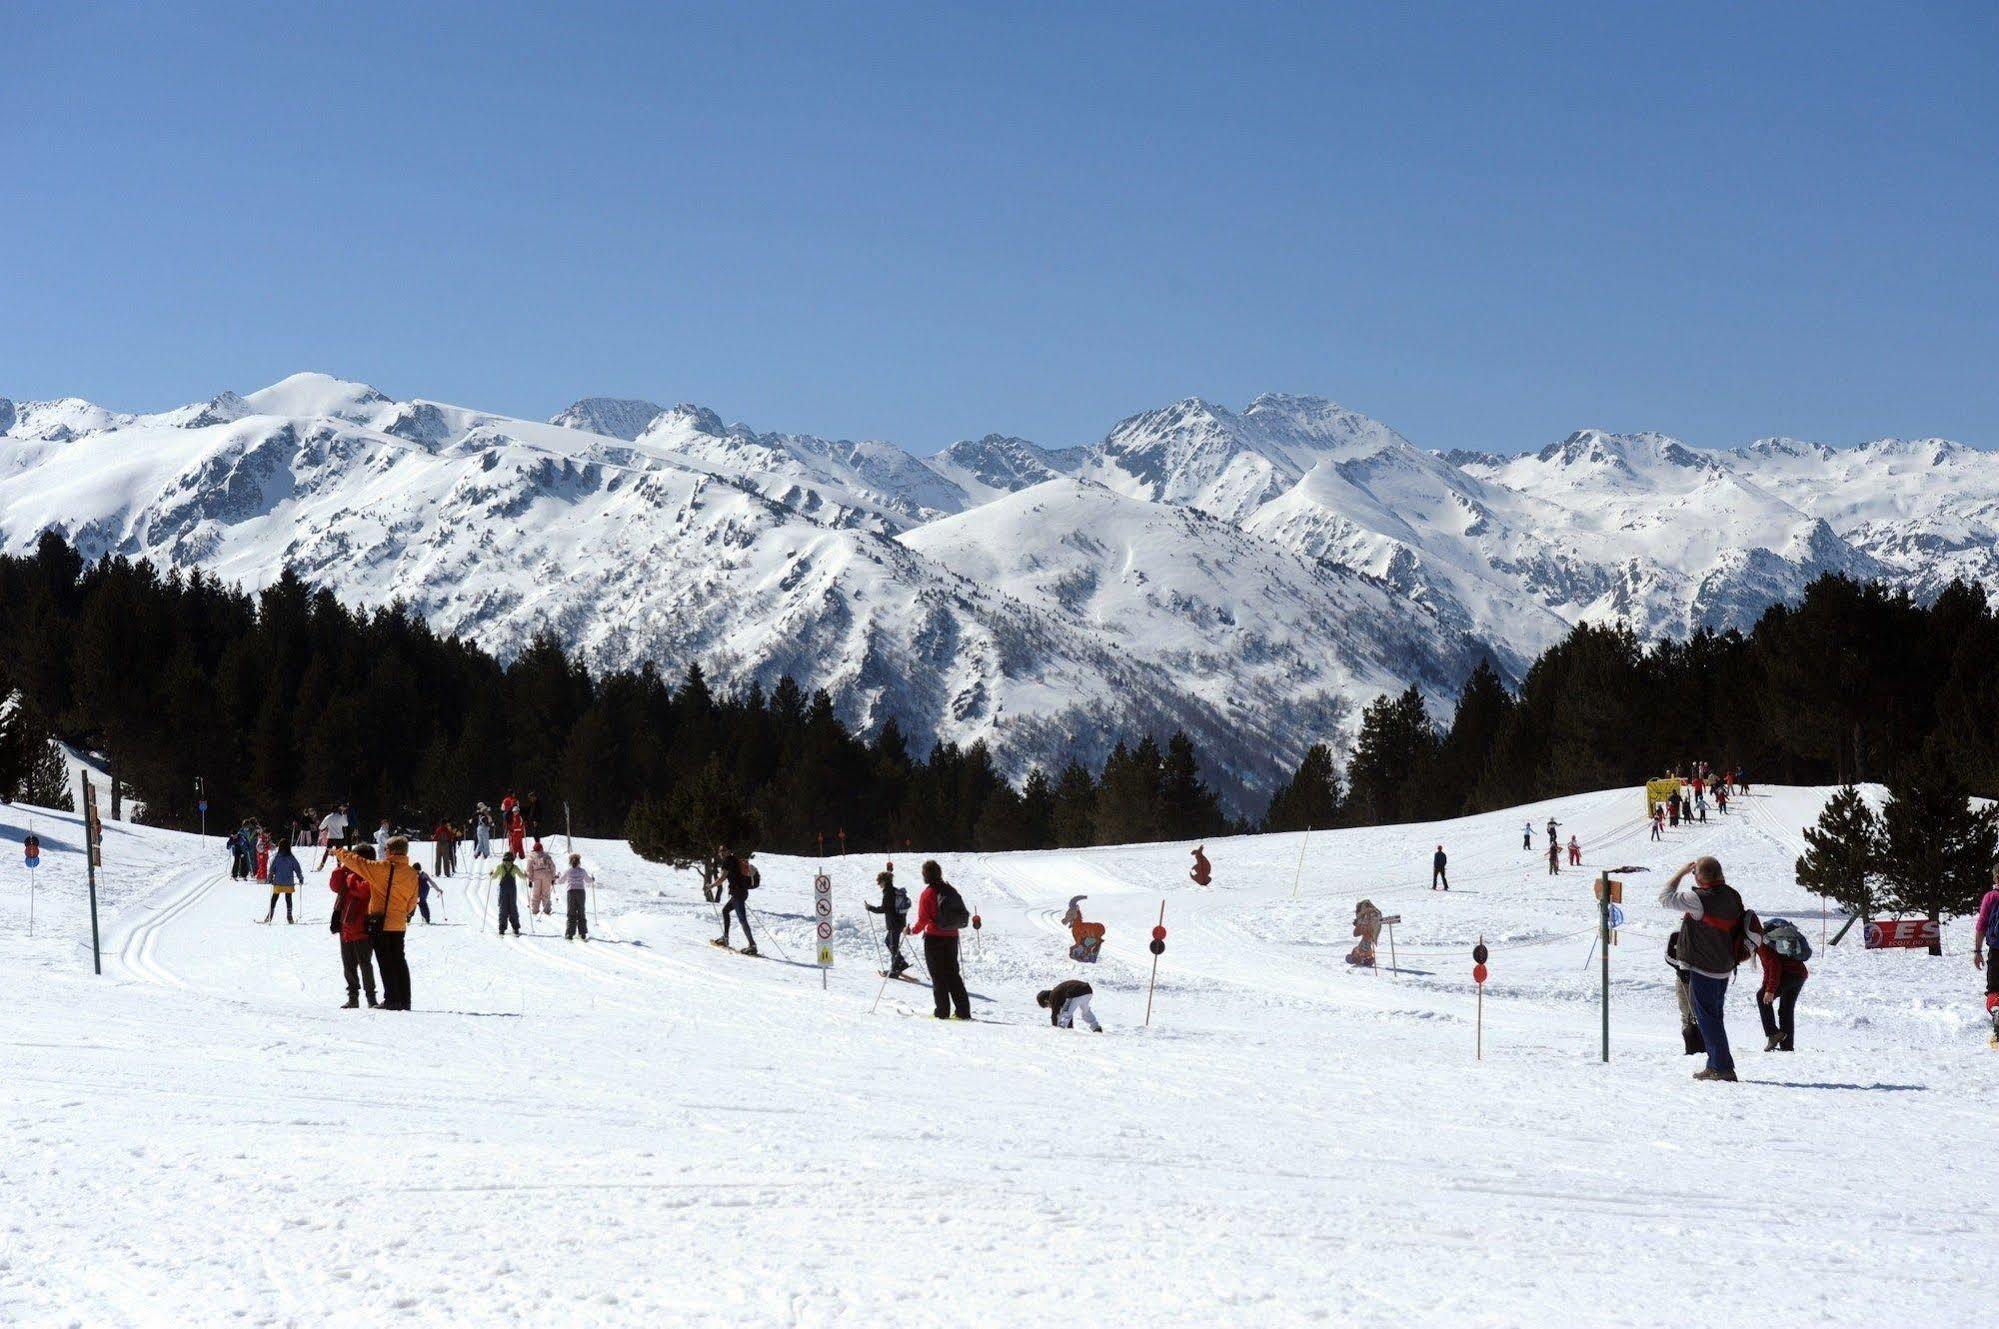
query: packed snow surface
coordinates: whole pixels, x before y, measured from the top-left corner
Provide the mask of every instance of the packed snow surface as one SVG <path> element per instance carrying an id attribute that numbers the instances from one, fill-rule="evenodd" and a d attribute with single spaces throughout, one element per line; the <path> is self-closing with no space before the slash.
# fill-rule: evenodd
<path id="1" fill-rule="evenodd" d="M 1800 1007 L 1797 1052 L 1763 1054 L 1746 969 L 1728 998 L 1741 1084 L 1692 1082 L 1661 947 L 1675 919 L 1653 903 L 1672 866 L 1715 853 L 1756 910 L 1797 919 L 1818 947 L 1819 906 L 1792 883 L 1791 863 L 1826 790 L 1766 789 L 1651 844 L 1636 790 L 1616 789 L 1448 823 L 1212 841 L 1213 887 L 1188 881 L 1189 844 L 942 858 L 984 923 L 964 944 L 977 1023 L 935 1022 L 923 986 L 882 983 L 870 884 L 883 854 L 832 859 L 836 962 L 825 978 L 809 964 L 812 861 L 769 856 L 754 902 L 763 959 L 722 952 L 692 876 L 638 861 L 620 843 L 577 843 L 600 882 L 593 941 L 494 936 L 483 878 L 447 880 L 437 926 L 412 928 L 413 1014 L 337 1010 L 343 994 L 323 872 L 310 873 L 300 925 L 261 927 L 265 888 L 231 882 L 217 841 L 117 824 L 107 827 L 103 879 L 104 975 L 91 975 L 77 818 L 43 813 L 33 939 L 18 848 L 29 810 L 0 809 L 9 854 L 1 897 L 0 1323 L 12 1325 L 370 1324 L 1027 1326 L 1052 1324 L 1689 1325 L 1741 1314 L 1770 1325 L 1990 1325 L 1998 1075 L 1964 922 L 1946 928 L 1946 956 L 1820 947 Z M 1601 1063 L 1591 874 L 1628 863 L 1627 923 L 1612 951 L 1612 1061 Z M 1106 1033 L 1051 1030 L 1032 994 L 1071 975 L 1091 980 Z M 1374 973 L 1342 963 L 1361 896 L 1403 919 Z M 1071 963 L 1059 915 L 1072 894 L 1109 933 L 1102 964 Z M 1541 826 L 1552 815 L 1585 846 L 1586 868 L 1546 875 Z M 1492 946 L 1481 1061 L 1475 1060 L 1471 945 Z M 1168 937 L 1149 1029 L 1146 941 L 1163 905 Z M 1427 889 L 1436 844 L 1450 851 L 1451 893 Z M 914 888 L 920 851 L 895 854 L 899 880 Z"/>

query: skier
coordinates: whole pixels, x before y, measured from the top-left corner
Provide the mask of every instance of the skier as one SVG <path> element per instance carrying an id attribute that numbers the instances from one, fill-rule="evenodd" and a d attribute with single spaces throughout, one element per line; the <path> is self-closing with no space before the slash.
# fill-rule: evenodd
<path id="1" fill-rule="evenodd" d="M 1547 847 L 1546 853 L 1549 875 L 1558 875 L 1561 850 L 1558 842 L 1551 841 Z"/>
<path id="2" fill-rule="evenodd" d="M 1671 827 L 1677 828 L 1681 818 L 1681 797 L 1676 791 L 1667 801 L 1668 823 Z"/>
<path id="3" fill-rule="evenodd" d="M 1530 820 L 1523 824 L 1523 850 L 1531 850 L 1533 846 L 1533 826 Z"/>
<path id="4" fill-rule="evenodd" d="M 565 939 L 579 938 L 585 942 L 589 940 L 586 908 L 588 890 L 595 884 L 594 879 L 582 866 L 581 854 L 570 853 L 568 867 L 559 878 L 566 889 L 567 913 Z"/>
<path id="5" fill-rule="evenodd" d="M 482 802 L 474 820 L 474 856 L 476 860 L 483 860 L 490 857 L 493 827 L 489 811 Z"/>
<path id="6" fill-rule="evenodd" d="M 1447 865 L 1447 856 L 1443 846 L 1439 844 L 1436 848 L 1433 858 L 1433 879 L 1431 889 L 1436 890 L 1440 888 L 1445 891 L 1450 890 L 1446 871 Z"/>
<path id="7" fill-rule="evenodd" d="M 1568 846 L 1568 860 L 1570 866 L 1580 866 L 1582 862 L 1582 852 L 1578 837 L 1572 833 Z"/>
<path id="8" fill-rule="evenodd" d="M 389 842 L 392 837 L 391 825 L 388 819 L 384 818 L 377 827 L 374 836 L 374 843 L 377 861 L 386 861 Z"/>
<path id="9" fill-rule="evenodd" d="M 546 852 L 541 841 L 536 839 L 525 863 L 525 869 L 531 888 L 530 913 L 552 914 L 551 894 L 557 874 L 557 866 L 552 856 Z"/>
<path id="10" fill-rule="evenodd" d="M 712 943 L 728 949 L 732 912 L 740 923 L 745 943 L 742 949 L 743 954 L 754 956 L 759 954 L 747 916 L 747 893 L 758 886 L 758 882 L 746 862 L 746 855 L 725 854 L 721 861 L 722 878 L 728 894 L 721 911 L 722 935 Z"/>
<path id="11" fill-rule="evenodd" d="M 1654 805 L 1651 818 L 1651 841 L 1663 841 L 1664 813 L 1662 806 Z"/>
<path id="12" fill-rule="evenodd" d="M 940 866 L 933 860 L 926 860 L 920 869 L 924 887 L 918 900 L 916 917 L 909 930 L 911 935 L 923 937 L 925 961 L 932 982 L 935 1019 L 971 1019 L 968 994 L 961 974 L 959 951 L 959 930 L 970 923 L 970 914 L 958 890 L 944 879 Z"/>
<path id="13" fill-rule="evenodd" d="M 237 881 L 248 879 L 250 867 L 250 856 L 247 825 L 239 828 L 226 839 L 225 845 L 231 856 L 231 879 Z"/>
<path id="14" fill-rule="evenodd" d="M 434 852 L 433 869 L 438 876 L 454 875 L 455 870 L 456 830 L 448 820 L 440 820 L 433 832 Z"/>
<path id="15" fill-rule="evenodd" d="M 1091 1008 L 1093 989 L 1090 984 L 1078 979 L 1068 979 L 1036 994 L 1037 1005 L 1050 1012 L 1052 1027 L 1072 1029 L 1077 1018 L 1083 1020 L 1093 1032 L 1102 1033 L 1102 1028 Z"/>
<path id="16" fill-rule="evenodd" d="M 369 1009 L 378 1005 L 367 925 L 369 886 L 366 880 L 348 871 L 345 866 L 337 864 L 327 883 L 335 896 L 331 925 L 339 937 L 347 994 L 343 1008 L 357 1008 L 364 984 Z M 365 857 L 372 852 L 364 845 L 355 852 Z"/>
<path id="17" fill-rule="evenodd" d="M 1809 942 L 1795 925 L 1785 919 L 1773 918 L 1765 922 L 1756 954 L 1763 971 L 1763 981 L 1758 993 L 1758 1009 L 1766 1036 L 1765 1051 L 1794 1051 L 1795 1009 L 1799 994 L 1809 975 L 1806 961 L 1812 956 Z"/>
<path id="18" fill-rule="evenodd" d="M 382 1009 L 405 1011 L 411 1009 L 411 984 L 405 949 L 406 929 L 410 918 L 415 915 L 418 891 L 417 870 L 409 861 L 409 843 L 402 835 L 388 838 L 384 860 L 373 860 L 345 850 L 336 850 L 337 861 L 367 882 L 368 890 L 366 925 L 382 985 Z"/>
<path id="19" fill-rule="evenodd" d="M 514 935 L 518 937 L 521 931 L 516 888 L 522 871 L 516 864 L 513 850 L 503 852 L 500 861 L 491 872 L 491 878 L 498 882 L 498 934 L 504 936 L 510 922 Z"/>
<path id="20" fill-rule="evenodd" d="M 1558 843 L 1557 829 L 1559 824 L 1552 816 L 1548 820 L 1546 826 L 1548 841 L 1551 846 Z"/>
<path id="21" fill-rule="evenodd" d="M 344 804 L 334 806 L 320 821 L 319 825 L 322 856 L 317 868 L 324 869 L 332 849 L 345 844 L 349 823 Z"/>
<path id="22" fill-rule="evenodd" d="M 268 831 L 259 826 L 255 840 L 256 859 L 255 870 L 255 879 L 260 883 L 267 883 L 269 879 L 270 860 L 274 847 L 274 843 Z"/>
<path id="23" fill-rule="evenodd" d="M 1724 785 L 1718 785 L 1716 789 L 1716 806 L 1719 813 L 1726 814 L 1729 796 L 1728 788 Z"/>
<path id="24" fill-rule="evenodd" d="M 1726 881 L 1722 867 L 1714 857 L 1704 857 L 1679 869 L 1665 885 L 1659 896 L 1661 907 L 1682 912 L 1683 917 L 1672 962 L 1687 974 L 1695 1018 L 1707 1051 L 1707 1066 L 1693 1077 L 1700 1080 L 1735 1082 L 1737 1078 L 1724 1024 L 1724 1001 L 1728 983 L 1752 936 L 1760 942 L 1760 929 L 1753 928 L 1753 915 L 1748 914 L 1738 893 Z M 1691 888 L 1681 889 L 1681 881 L 1691 874 L 1696 882 Z"/>
<path id="25" fill-rule="evenodd" d="M 426 925 L 431 925 L 433 921 L 428 907 L 428 896 L 436 887 L 435 880 L 418 866 L 418 894 L 417 905 L 419 913 Z"/>
<path id="26" fill-rule="evenodd" d="M 264 923 L 272 923 L 279 897 L 283 897 L 288 924 L 294 922 L 292 902 L 293 893 L 303 880 L 303 871 L 292 851 L 291 841 L 285 840 L 279 843 L 275 855 L 267 866 L 267 878 L 272 888 L 271 900 Z"/>
<path id="27" fill-rule="evenodd" d="M 520 814 L 516 811 L 507 816 L 507 832 L 509 848 L 517 860 L 525 857 L 525 824 Z"/>
<path id="28" fill-rule="evenodd" d="M 1994 867 L 1993 888 L 1983 896 L 1975 918 L 1972 959 L 1975 967 L 1984 967 L 1986 974 L 1986 998 L 1987 1010 L 1993 1021 L 1992 1046 L 1999 1047 L 1999 867 Z"/>
<path id="29" fill-rule="evenodd" d="M 905 891 L 895 885 L 892 870 L 885 870 L 877 876 L 876 882 L 882 892 L 880 905 L 865 905 L 866 912 L 882 915 L 886 934 L 886 947 L 890 957 L 890 966 L 886 976 L 899 979 L 910 967 L 900 948 L 901 937 L 907 925 L 910 902 Z"/>
<path id="30" fill-rule="evenodd" d="M 1697 788 L 1694 799 L 1694 819 L 1701 824 L 1705 824 L 1707 820 L 1707 802 L 1704 793 Z"/>

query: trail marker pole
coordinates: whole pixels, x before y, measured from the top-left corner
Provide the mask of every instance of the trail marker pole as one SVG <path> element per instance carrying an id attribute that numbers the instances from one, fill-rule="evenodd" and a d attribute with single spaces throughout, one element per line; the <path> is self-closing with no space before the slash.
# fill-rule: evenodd
<path id="1" fill-rule="evenodd" d="M 1302 870 L 1311 828 L 1308 826 L 1301 836 L 1300 850 L 1294 877 L 1294 889 L 1292 895 L 1293 899 L 1297 899 L 1302 879 Z"/>
<path id="2" fill-rule="evenodd" d="M 1149 984 L 1145 1027 L 1149 1028 L 1150 1018 L 1152 1013 L 1159 957 L 1164 951 L 1167 932 L 1163 925 L 1165 902 L 1162 898 L 1159 914 L 1159 922 L 1153 930 L 1149 949 L 1153 957 Z"/>
<path id="3" fill-rule="evenodd" d="M 974 931 L 978 957 L 983 958 L 982 931 L 982 917 L 974 904 L 971 920 L 971 925 Z"/>
<path id="4" fill-rule="evenodd" d="M 35 824 L 31 813 L 28 820 L 28 831 L 24 841 L 24 861 L 30 875 L 30 915 L 28 935 L 33 936 L 35 917 L 36 880 L 37 870 L 40 858 L 40 841 L 33 828 Z"/>
<path id="5" fill-rule="evenodd" d="M 1399 969 L 1397 963 L 1394 936 L 1394 926 L 1402 921 L 1401 915 L 1385 915 L 1381 921 L 1388 930 L 1391 955 L 1391 973 L 1399 976 Z"/>
<path id="6" fill-rule="evenodd" d="M 101 976 L 101 948 L 96 889 L 98 868 L 101 863 L 101 825 L 95 793 L 86 770 L 78 774 L 82 786 L 85 815 L 85 844 L 92 937 L 93 967 L 95 973 Z"/>
<path id="7" fill-rule="evenodd" d="M 1600 924 L 1598 941 L 1601 947 L 1601 1005 L 1602 1061 L 1607 1064 L 1610 1059 L 1609 1042 L 1610 1021 L 1609 1012 L 1609 911 L 1611 900 L 1610 880 L 1607 870 L 1599 877 L 1598 888 Z"/>
<path id="8" fill-rule="evenodd" d="M 1488 976 L 1486 964 L 1489 953 L 1481 935 L 1473 951 L 1474 964 L 1473 975 L 1476 986 L 1475 1059 L 1482 1061 L 1482 1006 L 1483 988 Z"/>

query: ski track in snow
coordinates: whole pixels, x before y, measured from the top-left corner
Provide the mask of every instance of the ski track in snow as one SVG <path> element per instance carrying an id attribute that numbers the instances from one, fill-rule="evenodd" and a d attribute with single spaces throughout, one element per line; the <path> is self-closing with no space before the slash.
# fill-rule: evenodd
<path id="1" fill-rule="evenodd" d="M 76 818 L 37 813 L 47 852 L 31 940 L 19 860 L 0 877 L 0 991 L 14 1017 L 0 1033 L 0 1324 L 1028 1325 L 1102 1316 L 1144 1324 L 1652 1325 L 1701 1323 L 1719 1302 L 1779 1323 L 1985 1325 L 1985 1269 L 1999 1225 L 1982 1173 L 1999 1140 L 1998 1076 L 1962 922 L 1947 929 L 1947 957 L 1821 949 L 1800 1005 L 1799 1053 L 1763 1054 L 1746 972 L 1728 1003 L 1743 1085 L 1693 1084 L 1660 951 L 1673 918 L 1651 903 L 1674 865 L 1713 851 L 1759 912 L 1794 916 L 1818 945 L 1817 904 L 1791 887 L 1789 863 L 1824 791 L 1768 789 L 1653 846 L 1634 790 L 1605 791 L 1449 823 L 1312 833 L 1271 836 L 1209 841 L 1215 886 L 1188 881 L 1191 843 L 942 858 L 985 925 L 964 947 L 977 1025 L 938 1024 L 926 988 L 881 983 L 870 854 L 834 859 L 837 958 L 826 993 L 809 965 L 811 861 L 768 856 L 752 919 L 764 958 L 724 954 L 691 876 L 637 861 L 621 843 L 578 842 L 601 883 L 592 943 L 563 942 L 560 910 L 519 939 L 494 936 L 492 891 L 471 860 L 410 934 L 415 1013 L 346 1012 L 322 871 L 294 897 L 301 923 L 260 926 L 268 888 L 230 882 L 216 841 L 117 825 L 106 834 L 104 978 L 91 976 Z M 1612 952 L 1613 1062 L 1600 1064 L 1590 876 L 1628 861 L 1627 924 Z M 1363 896 L 1397 914 L 1396 972 L 1345 966 L 1354 903 Z M 1095 983 L 1103 1036 L 1049 1029 L 1031 994 L 1072 973 Z M 1100 965 L 1070 963 L 1061 912 L 1072 894 L 1109 930 Z M 1586 868 L 1547 876 L 1538 828 L 1551 814 L 1584 842 Z M 1471 943 L 1493 947 L 1482 1063 L 1473 1061 Z M 1143 1029 L 1151 926 L 1164 899 L 1168 934 L 1151 1029 Z M 1428 890 L 1429 851 L 1450 850 L 1452 893 Z M 5 809 L 0 828 L 17 840 L 24 810 Z"/>

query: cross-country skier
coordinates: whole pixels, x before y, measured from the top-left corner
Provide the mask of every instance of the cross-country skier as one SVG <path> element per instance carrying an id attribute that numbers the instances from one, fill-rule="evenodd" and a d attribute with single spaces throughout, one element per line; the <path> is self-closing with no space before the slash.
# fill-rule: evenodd
<path id="1" fill-rule="evenodd" d="M 594 885 L 594 878 L 583 868 L 580 854 L 570 853 L 568 868 L 562 873 L 560 880 L 566 891 L 567 910 L 565 939 L 579 939 L 588 942 L 587 894 L 590 887 Z"/>
<path id="2" fill-rule="evenodd" d="M 303 871 L 292 851 L 291 841 L 279 841 L 276 852 L 268 864 L 267 878 L 272 888 L 271 899 L 265 922 L 271 923 L 280 895 L 282 895 L 287 915 L 288 924 L 294 922 L 292 899 L 294 891 L 303 882 Z"/>
<path id="3" fill-rule="evenodd" d="M 521 928 L 517 895 L 518 883 L 522 874 L 512 850 L 503 851 L 501 860 L 491 872 L 491 878 L 498 883 L 498 934 L 504 936 L 510 922 L 516 938 L 521 934 Z"/>
<path id="4" fill-rule="evenodd" d="M 1975 920 L 1972 957 L 1974 966 L 1985 968 L 1987 1010 L 1993 1021 L 1992 1045 L 1999 1048 L 1999 867 L 1995 867 L 1993 875 L 1994 887 L 1983 896 Z"/>
<path id="5" fill-rule="evenodd" d="M 344 805 L 337 805 L 321 818 L 319 825 L 322 854 L 318 867 L 324 869 L 333 848 L 345 844 L 349 826 L 349 819 Z"/>
<path id="6" fill-rule="evenodd" d="M 333 924 L 340 941 L 341 956 L 348 996 L 343 1008 L 358 1008 L 364 984 L 368 1007 L 375 1008 L 378 1004 L 367 922 L 369 887 L 367 881 L 337 864 L 327 883 L 334 895 Z M 355 851 L 364 856 L 371 856 L 371 850 L 364 846 Z"/>
<path id="7" fill-rule="evenodd" d="M 1068 979 L 1036 994 L 1037 1005 L 1050 1012 L 1052 1027 L 1072 1029 L 1079 1018 L 1094 1032 L 1102 1033 L 1102 1027 L 1091 1009 L 1092 985 L 1078 979 Z"/>
<path id="8" fill-rule="evenodd" d="M 1750 934 L 1749 916 L 1738 893 L 1726 881 L 1722 867 L 1714 857 L 1704 857 L 1679 869 L 1661 890 L 1660 905 L 1683 914 L 1672 962 L 1687 974 L 1694 1013 L 1707 1051 L 1707 1066 L 1695 1075 L 1695 1079 L 1732 1082 L 1737 1079 L 1724 1022 L 1724 1001 L 1729 980 L 1743 956 L 1741 948 Z M 1695 879 L 1693 887 L 1683 889 L 1680 883 L 1691 874 Z"/>
<path id="9" fill-rule="evenodd" d="M 248 846 L 248 829 L 247 825 L 231 833 L 225 841 L 225 847 L 231 855 L 231 879 L 238 881 L 248 879 L 250 867 L 250 852 Z"/>
<path id="10" fill-rule="evenodd" d="M 531 888 L 530 913 L 552 914 L 551 895 L 557 874 L 557 866 L 554 859 L 544 848 L 541 841 L 536 839 L 526 860 L 525 869 Z"/>
<path id="11" fill-rule="evenodd" d="M 491 816 L 484 804 L 480 804 L 474 823 L 474 860 L 483 860 L 490 857 L 493 826 Z"/>
<path id="12" fill-rule="evenodd" d="M 713 943 L 726 949 L 729 945 L 731 914 L 740 922 L 745 943 L 741 953 L 753 956 L 759 954 L 747 916 L 747 899 L 749 891 L 756 888 L 757 881 L 746 861 L 746 856 L 730 853 L 722 857 L 722 879 L 728 895 L 722 907 L 722 935 Z"/>
<path id="13" fill-rule="evenodd" d="M 507 816 L 507 834 L 509 849 L 517 860 L 525 858 L 525 824 L 520 814 L 516 811 Z"/>
<path id="14" fill-rule="evenodd" d="M 907 924 L 910 905 L 906 892 L 895 885 L 892 870 L 885 870 L 877 876 L 876 882 L 882 893 L 880 905 L 864 905 L 865 910 L 882 916 L 886 934 L 886 944 L 890 959 L 889 977 L 898 978 L 910 967 L 900 948 L 900 941 Z"/>
<path id="15" fill-rule="evenodd" d="M 1561 852 L 1560 846 L 1558 842 L 1551 840 L 1546 850 L 1549 875 L 1558 875 Z"/>
<path id="16" fill-rule="evenodd" d="M 918 900 L 916 917 L 909 930 L 911 935 L 923 937 L 926 964 L 931 979 L 936 1019 L 971 1019 L 969 999 L 960 968 L 959 930 L 970 923 L 970 914 L 958 890 L 944 879 L 939 863 L 927 859 L 920 868 L 924 887 Z"/>
<path id="17" fill-rule="evenodd" d="M 1533 823 L 1528 821 L 1523 824 L 1523 849 L 1533 849 Z"/>
<path id="18" fill-rule="evenodd" d="M 1571 866 L 1580 866 L 1582 861 L 1582 852 L 1578 837 L 1572 833 L 1568 845 L 1568 861 Z"/>
<path id="19" fill-rule="evenodd" d="M 1448 859 L 1444 848 L 1440 843 L 1433 854 L 1433 879 L 1431 889 L 1436 890 L 1440 888 L 1445 891 L 1450 890 L 1446 871 Z"/>
<path id="20" fill-rule="evenodd" d="M 275 845 L 270 833 L 260 826 L 255 837 L 255 879 L 261 883 L 267 883 L 269 879 L 269 864 Z"/>
<path id="21" fill-rule="evenodd" d="M 456 828 L 447 819 L 441 820 L 433 830 L 434 856 L 433 869 L 437 875 L 443 876 L 455 874 Z"/>
<path id="22" fill-rule="evenodd" d="M 428 907 L 428 896 L 436 887 L 435 880 L 418 866 L 418 894 L 417 905 L 419 913 L 426 925 L 431 925 L 433 921 Z"/>

